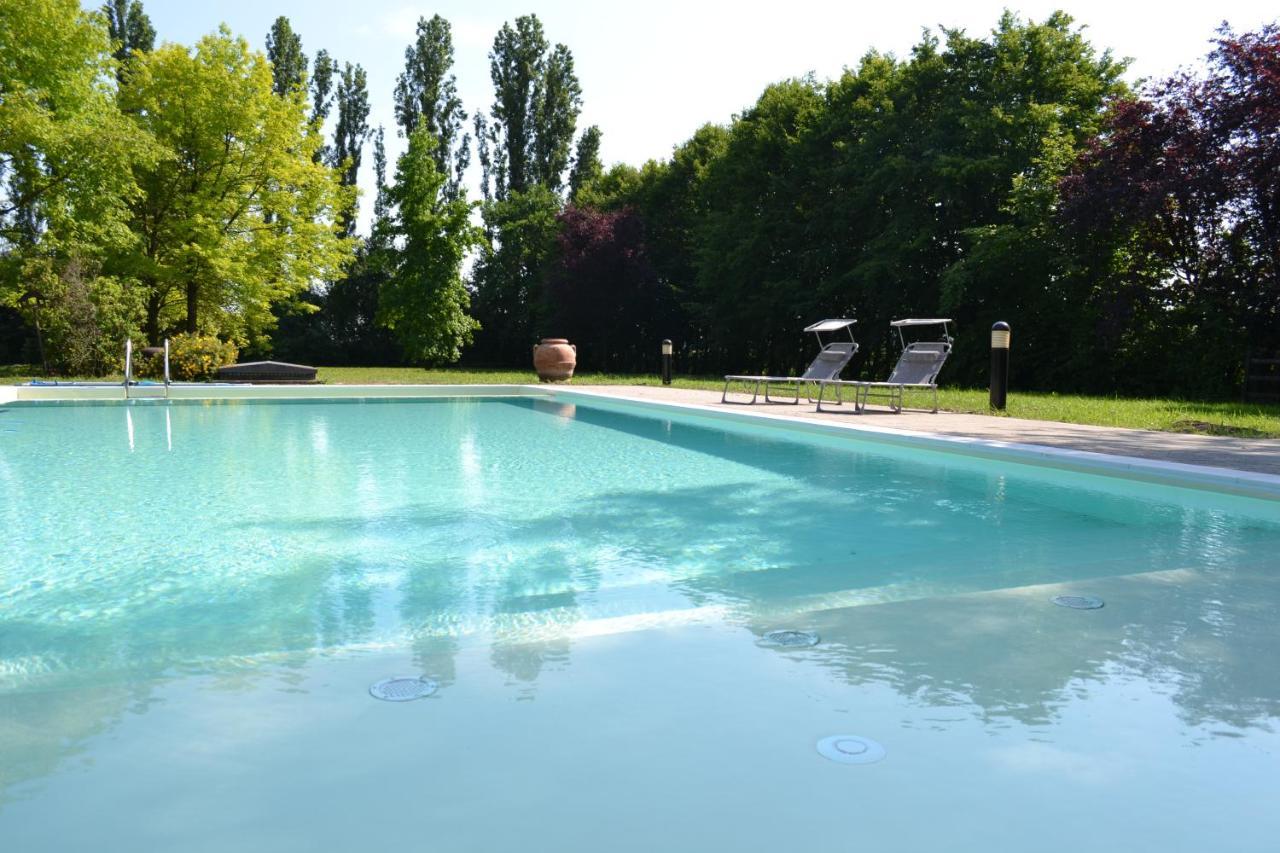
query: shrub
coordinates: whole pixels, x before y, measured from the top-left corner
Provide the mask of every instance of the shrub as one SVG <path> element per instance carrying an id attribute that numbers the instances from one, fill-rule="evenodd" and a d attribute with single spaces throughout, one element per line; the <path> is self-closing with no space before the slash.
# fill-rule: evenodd
<path id="1" fill-rule="evenodd" d="M 224 342 L 213 336 L 205 336 L 182 333 L 170 339 L 170 368 L 173 379 L 181 381 L 207 381 L 215 378 L 217 370 L 220 366 L 235 363 L 238 353 L 236 346 L 229 342 Z"/>
<path id="2" fill-rule="evenodd" d="M 96 264 L 76 258 L 59 263 L 46 258 L 39 258 L 26 262 L 21 271 L 26 292 L 15 302 L 19 312 L 42 338 L 44 365 L 53 372 L 70 376 L 101 376 L 122 370 L 125 338 L 136 335 L 136 325 L 141 312 L 140 294 L 124 280 L 99 275 Z"/>
<path id="3" fill-rule="evenodd" d="M 135 350 L 133 359 L 132 374 L 135 379 L 152 379 L 157 380 L 163 378 L 163 355 L 149 356 L 143 354 L 140 348 Z"/>

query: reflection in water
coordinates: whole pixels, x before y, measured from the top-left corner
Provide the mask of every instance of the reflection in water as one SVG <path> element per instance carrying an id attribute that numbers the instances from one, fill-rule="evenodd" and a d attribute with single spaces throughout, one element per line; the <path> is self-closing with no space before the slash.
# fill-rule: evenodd
<path id="1" fill-rule="evenodd" d="M 1091 580 L 1090 592 L 1104 591 L 1109 606 L 1099 611 L 1075 612 L 1049 606 L 1054 587 L 1033 587 L 804 614 L 805 625 L 821 633 L 823 642 L 803 656 L 850 684 L 883 683 L 914 704 L 969 709 L 993 725 L 1011 720 L 1032 727 L 1053 725 L 1059 709 L 1078 697 L 1105 693 L 1114 685 L 1138 680 L 1172 700 L 1187 726 L 1270 729 L 1280 717 L 1280 673 L 1268 663 L 1278 648 L 1272 627 L 1251 594 L 1276 594 L 1276 580 L 1263 570 L 1204 573 L 1181 571 Z M 1229 612 L 1230 631 L 1204 621 L 1202 609 L 1208 601 Z M 1228 589 L 1232 591 L 1229 605 L 1213 597 Z M 761 635 L 775 627 L 768 623 L 752 629 Z"/>
<path id="2" fill-rule="evenodd" d="M 743 654 L 759 654 L 751 637 L 784 626 L 818 630 L 824 642 L 814 649 L 775 651 L 842 684 L 891 687 L 904 704 L 950 709 L 996 726 L 1052 727 L 1064 704 L 1137 680 L 1168 694 L 1188 727 L 1266 728 L 1280 716 L 1279 642 L 1267 621 L 1280 597 L 1280 578 L 1258 565 L 1280 542 L 1273 508 L 1243 501 L 1239 513 L 1116 482 L 1080 492 L 1072 475 L 1039 481 L 1019 472 L 803 445 L 538 401 L 385 405 L 126 406 L 127 441 L 103 427 L 112 407 L 29 411 L 63 440 L 6 446 L 0 460 L 0 522 L 7 531 L 0 567 L 0 782 L 7 792 L 53 770 L 175 678 L 208 675 L 217 690 L 301 689 L 309 666 L 337 655 L 396 652 L 448 690 L 458 682 L 458 655 L 477 646 L 509 698 L 532 699 L 545 674 L 570 669 L 573 645 L 617 628 L 660 623 L 664 614 L 687 612 L 743 628 Z M 1055 591 L 1084 591 L 1106 597 L 1109 607 L 1086 615 L 1047 605 Z"/>

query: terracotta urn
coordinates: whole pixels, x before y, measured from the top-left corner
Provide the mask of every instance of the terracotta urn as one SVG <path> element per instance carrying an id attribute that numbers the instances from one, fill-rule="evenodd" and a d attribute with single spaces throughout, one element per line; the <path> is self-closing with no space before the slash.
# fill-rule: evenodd
<path id="1" fill-rule="evenodd" d="M 533 347 L 533 359 L 536 372 L 541 382 L 554 382 L 567 381 L 572 377 L 576 363 L 576 348 L 565 339 L 553 338 L 546 338 Z"/>

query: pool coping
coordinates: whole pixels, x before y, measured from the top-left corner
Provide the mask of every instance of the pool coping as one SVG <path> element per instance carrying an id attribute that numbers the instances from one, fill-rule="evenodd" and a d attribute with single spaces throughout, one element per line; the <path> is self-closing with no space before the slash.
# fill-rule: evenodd
<path id="1" fill-rule="evenodd" d="M 1280 476 L 1223 467 L 1207 466 L 1001 440 L 939 434 L 869 424 L 804 420 L 786 415 L 760 411 L 731 410 L 702 404 L 652 400 L 580 389 L 555 389 L 555 398 L 585 397 L 606 407 L 613 402 L 618 408 L 670 410 L 706 418 L 744 423 L 766 422 L 777 428 L 799 432 L 860 438 L 901 447 L 913 447 L 1100 475 L 1223 492 L 1251 497 L 1280 500 Z"/>
<path id="2" fill-rule="evenodd" d="M 840 436 L 910 448 L 914 447 L 977 457 L 1280 501 L 1280 475 L 1001 440 L 968 436 L 944 435 L 870 424 L 807 420 L 770 412 L 724 408 L 704 404 L 646 399 L 618 393 L 551 385 L 246 385 L 195 383 L 133 386 L 127 399 L 123 385 L 70 385 L 0 386 L 0 404 L 29 402 L 140 401 L 293 400 L 480 397 L 529 397 L 571 402 L 590 402 L 597 407 L 650 412 L 669 412 L 697 418 L 775 428 L 810 435 Z"/>

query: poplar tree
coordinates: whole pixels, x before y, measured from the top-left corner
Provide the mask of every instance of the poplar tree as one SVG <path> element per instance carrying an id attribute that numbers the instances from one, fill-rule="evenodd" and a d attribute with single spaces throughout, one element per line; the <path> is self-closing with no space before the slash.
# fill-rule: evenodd
<path id="1" fill-rule="evenodd" d="M 326 50 L 322 49 L 315 54 L 314 73 L 310 81 L 312 100 L 310 123 L 317 134 L 322 134 L 324 125 L 331 111 L 333 92 L 333 79 L 337 71 L 337 64 Z M 322 144 L 314 151 L 313 158 L 316 163 L 329 162 L 331 153 L 327 145 Z"/>
<path id="2" fill-rule="evenodd" d="M 581 105 L 581 89 L 576 76 L 571 52 L 563 44 L 549 45 L 538 17 L 528 14 L 500 27 L 489 56 L 495 96 L 490 117 L 477 116 L 476 126 L 482 167 L 482 189 L 486 194 L 484 225 L 490 244 L 482 248 L 473 268 L 476 314 L 485 331 L 476 339 L 481 358 L 509 364 L 539 332 L 543 274 L 557 234 L 556 216 L 563 204 L 561 194 Z"/>
<path id="3" fill-rule="evenodd" d="M 547 44 L 541 23 L 534 14 L 517 18 L 515 28 L 505 22 L 495 39 L 490 56 L 491 77 L 495 90 L 495 99 L 492 109 L 491 141 L 505 164 L 505 181 L 499 182 L 495 192 L 496 198 L 504 198 L 508 191 L 523 192 L 531 182 L 529 162 L 533 148 L 534 120 L 538 82 L 544 73 Z"/>
<path id="4" fill-rule="evenodd" d="M 357 183 L 363 147 L 370 134 L 367 120 L 370 112 L 366 73 L 362 66 L 347 63 L 339 80 L 336 97 L 338 114 L 334 137 L 332 165 L 339 171 L 342 186 L 354 187 Z M 355 233 L 357 213 L 357 200 L 353 194 L 350 207 L 341 213 L 339 219 L 339 231 L 348 238 Z"/>
<path id="5" fill-rule="evenodd" d="M 577 201 L 581 190 L 595 181 L 602 175 L 603 169 L 599 154 L 602 134 L 598 126 L 592 125 L 585 130 L 579 138 L 569 182 L 569 197 L 571 201 Z"/>
<path id="6" fill-rule="evenodd" d="M 376 191 L 373 212 L 374 223 L 371 229 L 372 235 L 370 239 L 371 244 L 380 240 L 380 226 L 388 219 L 391 208 L 391 203 L 388 196 L 387 175 L 387 160 L 385 148 L 384 128 L 380 125 L 374 135 L 373 163 L 375 176 Z"/>
<path id="7" fill-rule="evenodd" d="M 155 40 L 156 32 L 149 18 L 144 11 L 140 0 L 114 0 L 103 5 L 102 10 L 107 19 L 109 37 L 115 46 L 113 57 L 120 63 L 117 69 L 118 79 L 123 80 L 128 61 L 138 52 L 147 52 L 153 49 Z"/>
<path id="8" fill-rule="evenodd" d="M 555 192 L 560 190 L 565 172 L 569 165 L 571 149 L 576 127 L 576 121 L 581 109 L 581 87 L 574 71 L 572 53 L 562 44 L 557 44 L 551 52 L 546 62 L 545 71 L 535 90 L 534 119 L 534 133 L 532 137 L 533 179 Z"/>
<path id="9" fill-rule="evenodd" d="M 571 150 L 582 99 L 571 52 L 564 44 L 549 45 L 537 15 L 517 17 L 514 25 L 504 24 L 495 39 L 490 55 L 490 69 L 495 95 L 486 142 L 493 158 L 494 197 L 501 200 L 511 193 L 522 193 L 536 183 L 556 192 L 561 189 Z"/>
<path id="10" fill-rule="evenodd" d="M 408 138 L 420 127 L 424 127 L 437 141 L 433 154 L 438 171 L 447 177 L 442 190 L 452 197 L 457 197 L 470 161 L 470 137 L 463 129 L 468 117 L 456 92 L 456 78 L 451 72 L 454 62 L 454 51 L 450 23 L 438 14 L 429 19 L 419 18 L 415 42 L 405 49 L 405 70 L 398 76 L 395 91 L 395 114 L 403 136 Z"/>
<path id="11" fill-rule="evenodd" d="M 266 40 L 267 55 L 272 67 L 274 93 L 281 96 L 288 94 L 293 88 L 302 86 L 306 75 L 307 67 L 307 58 L 303 50 L 300 36 L 293 31 L 289 19 L 281 15 L 274 22 Z"/>

